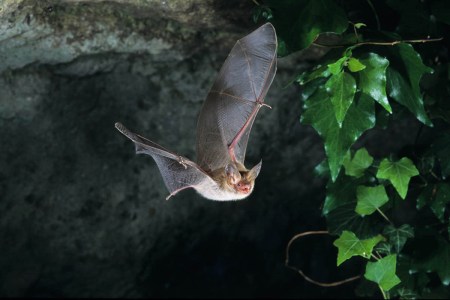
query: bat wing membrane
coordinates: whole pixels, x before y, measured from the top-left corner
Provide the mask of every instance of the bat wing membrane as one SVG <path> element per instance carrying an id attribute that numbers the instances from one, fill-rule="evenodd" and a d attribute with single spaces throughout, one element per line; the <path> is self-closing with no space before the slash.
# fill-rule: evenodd
<path id="1" fill-rule="evenodd" d="M 230 160 L 244 163 L 247 144 L 252 125 L 259 109 L 264 102 L 264 98 L 273 79 L 276 71 L 276 54 L 277 42 L 274 27 L 269 22 L 238 41 L 235 45 L 224 63 L 214 84 L 209 93 L 200 113 L 197 128 L 197 163 L 204 169 L 214 170 L 225 166 Z"/>
<path id="2" fill-rule="evenodd" d="M 120 132 L 134 142 L 136 150 L 136 153 L 150 155 L 155 161 L 160 171 L 166 186 L 171 194 L 167 198 L 167 199 L 182 190 L 188 188 L 195 188 L 198 186 L 207 184 L 213 186 L 218 184 L 214 180 L 195 163 L 184 157 L 178 155 L 151 141 L 141 136 L 130 131 L 120 123 L 116 123 L 115 126 Z"/>

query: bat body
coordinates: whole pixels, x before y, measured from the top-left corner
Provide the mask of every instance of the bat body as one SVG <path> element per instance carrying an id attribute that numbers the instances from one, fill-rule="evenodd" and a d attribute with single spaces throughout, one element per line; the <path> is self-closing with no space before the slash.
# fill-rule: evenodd
<path id="1" fill-rule="evenodd" d="M 192 188 L 207 199 L 223 201 L 244 199 L 250 195 L 253 190 L 255 180 L 261 168 L 261 162 L 249 170 L 244 165 L 245 154 L 250 131 L 259 109 L 264 105 L 264 99 L 276 73 L 276 57 L 277 41 L 274 28 L 270 23 L 266 23 L 245 37 L 237 41 L 223 65 L 202 107 L 197 124 L 197 159 L 196 163 L 130 131 L 118 122 L 114 125 L 123 134 L 135 143 L 136 153 L 150 155 L 155 160 L 170 194 L 167 199 L 182 190 Z"/>

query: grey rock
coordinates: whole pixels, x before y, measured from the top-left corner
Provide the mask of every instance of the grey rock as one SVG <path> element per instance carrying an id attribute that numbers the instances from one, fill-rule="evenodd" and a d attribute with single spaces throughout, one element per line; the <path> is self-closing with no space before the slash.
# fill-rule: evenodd
<path id="1" fill-rule="evenodd" d="M 131 129 L 193 159 L 197 115 L 216 74 L 235 40 L 256 27 L 248 21 L 252 2 L 226 1 L 143 1 L 58 1 L 4 0 L 0 5 L 0 122 L 1 134 L 0 157 L 0 296 L 114 297 L 199 296 L 300 296 L 305 290 L 301 278 L 283 266 L 284 247 L 291 236 L 302 229 L 323 226 L 319 218 L 320 189 L 324 183 L 311 177 L 313 168 L 323 157 L 322 145 L 312 129 L 298 124 L 301 110 L 297 87 L 284 88 L 301 62 L 295 58 L 279 62 L 279 72 L 266 100 L 274 108 L 262 110 L 255 123 L 248 147 L 247 164 L 251 165 L 263 158 L 263 168 L 252 197 L 242 202 L 220 203 L 203 200 L 192 191 L 186 191 L 166 202 L 167 192 L 155 164 L 149 156 L 135 156 L 133 145 L 114 129 L 114 122 L 121 121 Z"/>

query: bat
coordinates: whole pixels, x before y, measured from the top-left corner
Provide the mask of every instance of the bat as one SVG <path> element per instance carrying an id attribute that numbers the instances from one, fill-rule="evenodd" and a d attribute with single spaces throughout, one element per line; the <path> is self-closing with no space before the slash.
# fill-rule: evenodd
<path id="1" fill-rule="evenodd" d="M 249 170 L 244 166 L 244 162 L 248 139 L 253 124 L 260 107 L 269 105 L 264 103 L 264 99 L 276 73 L 277 65 L 276 57 L 277 41 L 275 30 L 271 23 L 266 23 L 251 33 L 236 42 L 224 63 L 202 107 L 198 118 L 196 142 L 197 162 L 192 161 L 169 150 L 139 135 L 132 132 L 120 123 L 116 123 L 115 127 L 135 144 L 136 154 L 146 154 L 152 156 L 158 167 L 166 186 L 170 193 L 166 199 L 185 189 L 192 188 L 205 198 L 212 200 L 224 201 L 245 199 L 253 192 L 255 180 L 261 169 L 262 161 Z"/>

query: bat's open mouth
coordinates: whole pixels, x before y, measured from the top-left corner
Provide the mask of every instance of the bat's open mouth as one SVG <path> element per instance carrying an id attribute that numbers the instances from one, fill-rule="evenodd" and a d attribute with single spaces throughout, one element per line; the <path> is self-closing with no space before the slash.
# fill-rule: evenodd
<path id="1" fill-rule="evenodd" d="M 249 183 L 245 183 L 239 182 L 239 183 L 235 185 L 235 189 L 239 192 L 245 194 L 246 194 L 250 193 L 252 189 L 251 188 L 251 184 Z"/>

